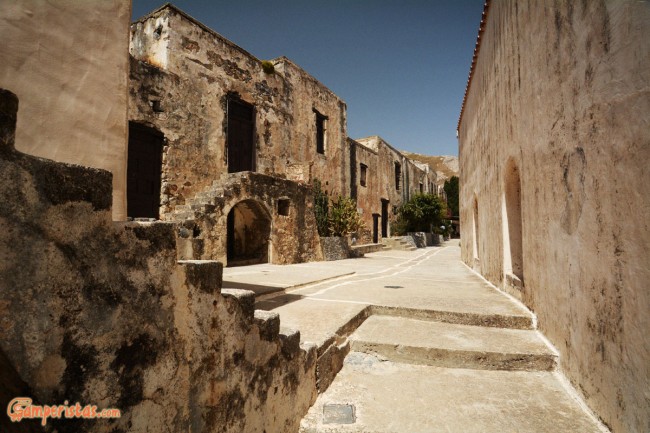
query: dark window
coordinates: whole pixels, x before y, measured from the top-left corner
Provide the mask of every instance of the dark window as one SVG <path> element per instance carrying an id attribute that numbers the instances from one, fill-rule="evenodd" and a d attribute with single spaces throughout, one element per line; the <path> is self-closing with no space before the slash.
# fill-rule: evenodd
<path id="1" fill-rule="evenodd" d="M 162 150 L 164 139 L 163 134 L 156 130 L 139 124 L 130 122 L 129 127 L 128 157 L 127 168 L 127 216 L 138 218 L 159 218 L 162 159 Z"/>
<path id="2" fill-rule="evenodd" d="M 364 164 L 360 164 L 360 185 L 365 187 L 366 186 L 367 166 Z"/>
<path id="3" fill-rule="evenodd" d="M 323 115 L 316 110 L 314 111 L 316 118 L 316 142 L 317 152 L 321 154 L 325 154 L 325 138 L 326 124 L 327 116 Z"/>
<path id="4" fill-rule="evenodd" d="M 277 203 L 277 207 L 278 215 L 285 216 L 289 216 L 290 206 L 290 200 L 288 199 L 279 199 Z"/>
<path id="5" fill-rule="evenodd" d="M 401 164 L 397 162 L 396 161 L 394 165 L 395 167 L 395 187 L 398 192 L 400 190 L 401 170 Z"/>
<path id="6" fill-rule="evenodd" d="M 254 107 L 236 98 L 230 98 L 228 102 L 227 150 L 228 154 L 228 172 L 231 173 L 255 170 L 254 133 Z"/>
<path id="7" fill-rule="evenodd" d="M 424 185 L 421 181 L 419 184 L 419 189 L 420 193 L 423 193 L 424 191 Z"/>

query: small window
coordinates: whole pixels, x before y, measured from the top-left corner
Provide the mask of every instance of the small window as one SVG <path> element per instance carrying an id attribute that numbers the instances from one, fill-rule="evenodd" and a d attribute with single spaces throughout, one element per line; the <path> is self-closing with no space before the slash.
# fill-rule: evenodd
<path id="1" fill-rule="evenodd" d="M 366 165 L 361 163 L 360 166 L 360 185 L 365 187 L 366 185 L 367 167 Z"/>
<path id="2" fill-rule="evenodd" d="M 424 193 L 424 185 L 421 181 L 419 184 L 419 191 L 421 194 Z"/>
<path id="3" fill-rule="evenodd" d="M 400 190 L 401 170 L 401 165 L 398 161 L 394 163 L 395 171 L 395 187 L 398 192 Z"/>
<path id="4" fill-rule="evenodd" d="M 278 215 L 285 216 L 289 216 L 290 206 L 290 200 L 288 199 L 279 199 L 277 203 L 277 209 Z"/>
<path id="5" fill-rule="evenodd" d="M 321 113 L 314 109 L 314 112 L 316 116 L 316 149 L 318 153 L 323 154 L 325 153 L 325 136 L 327 116 L 322 115 Z"/>

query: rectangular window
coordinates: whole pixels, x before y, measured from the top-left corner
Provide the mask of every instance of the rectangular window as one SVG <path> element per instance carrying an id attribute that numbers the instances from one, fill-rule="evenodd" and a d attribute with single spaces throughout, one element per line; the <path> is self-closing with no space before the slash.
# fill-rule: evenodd
<path id="1" fill-rule="evenodd" d="M 421 194 L 424 193 L 424 185 L 421 181 L 419 184 L 419 191 Z"/>
<path id="2" fill-rule="evenodd" d="M 360 166 L 360 185 L 365 187 L 366 185 L 367 167 L 365 164 L 361 163 Z"/>
<path id="3" fill-rule="evenodd" d="M 395 187 L 398 192 L 400 190 L 401 170 L 401 165 L 398 161 L 394 163 L 395 171 Z"/>
<path id="4" fill-rule="evenodd" d="M 314 111 L 316 118 L 316 149 L 318 153 L 323 154 L 325 153 L 325 137 L 327 116 L 322 115 L 321 113 L 314 109 Z"/>
<path id="5" fill-rule="evenodd" d="M 279 215 L 284 216 L 289 216 L 290 208 L 290 200 L 288 199 L 278 199 L 277 206 L 277 210 Z"/>

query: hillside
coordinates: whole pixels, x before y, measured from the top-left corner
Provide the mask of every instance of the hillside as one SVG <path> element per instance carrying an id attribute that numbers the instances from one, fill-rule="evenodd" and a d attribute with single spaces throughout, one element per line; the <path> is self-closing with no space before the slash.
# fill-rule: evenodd
<path id="1" fill-rule="evenodd" d="M 428 164 L 431 169 L 436 172 L 438 179 L 441 183 L 445 180 L 450 178 L 453 176 L 459 176 L 459 162 L 457 156 L 436 156 L 422 155 L 405 151 L 400 151 L 406 156 L 417 161 Z"/>

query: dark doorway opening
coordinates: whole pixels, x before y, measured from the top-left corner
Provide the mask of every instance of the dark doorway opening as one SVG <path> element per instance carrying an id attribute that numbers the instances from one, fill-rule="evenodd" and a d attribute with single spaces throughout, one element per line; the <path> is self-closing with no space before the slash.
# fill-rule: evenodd
<path id="1" fill-rule="evenodd" d="M 380 214 L 374 213 L 373 215 L 372 213 L 373 221 L 373 228 L 372 235 L 373 243 L 378 243 L 378 234 L 379 220 Z"/>
<path id="2" fill-rule="evenodd" d="M 127 174 L 127 216 L 135 218 L 159 218 L 162 160 L 162 150 L 165 138 L 161 132 L 141 124 L 129 122 L 129 132 Z"/>
<path id="3" fill-rule="evenodd" d="M 381 229 L 382 237 L 388 237 L 388 218 L 389 200 L 383 199 L 381 199 L 382 204 L 381 219 Z"/>
<path id="4" fill-rule="evenodd" d="M 227 140 L 228 166 L 228 172 L 232 173 L 246 171 L 255 171 L 254 121 L 255 111 L 253 106 L 235 98 L 229 98 L 228 103 Z"/>
<path id="5" fill-rule="evenodd" d="M 267 263 L 269 259 L 268 247 L 271 230 L 271 218 L 263 205 L 254 200 L 245 200 L 236 204 L 230 211 L 227 217 L 227 266 L 236 266 L 263 263 Z"/>

